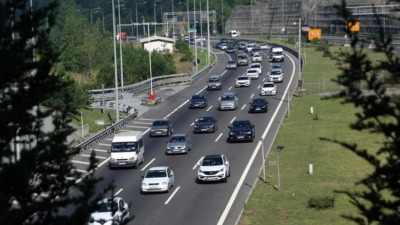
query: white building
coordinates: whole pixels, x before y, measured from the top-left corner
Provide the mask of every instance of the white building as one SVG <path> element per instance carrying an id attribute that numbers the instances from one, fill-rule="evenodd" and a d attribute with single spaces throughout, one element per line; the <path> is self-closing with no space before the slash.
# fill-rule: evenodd
<path id="1" fill-rule="evenodd" d="M 157 36 L 151 36 L 151 37 L 140 39 L 140 41 L 142 44 L 142 48 L 148 51 L 167 51 L 172 54 L 173 52 L 173 46 L 175 42 L 172 38 L 161 37 Z"/>

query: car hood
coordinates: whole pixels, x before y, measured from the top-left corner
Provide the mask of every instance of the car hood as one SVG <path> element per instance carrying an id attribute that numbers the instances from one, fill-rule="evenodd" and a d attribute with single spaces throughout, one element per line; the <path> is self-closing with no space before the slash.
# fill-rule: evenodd
<path id="1" fill-rule="evenodd" d="M 267 91 L 271 91 L 275 89 L 275 87 L 262 87 L 262 90 Z"/>
<path id="2" fill-rule="evenodd" d="M 168 146 L 173 147 L 180 147 L 187 144 L 185 143 L 187 142 L 182 142 L 174 143 L 170 142 L 169 144 L 168 142 Z"/>
<path id="3" fill-rule="evenodd" d="M 282 74 L 270 74 L 270 76 L 282 76 Z"/>
<path id="4" fill-rule="evenodd" d="M 168 126 L 152 126 L 151 129 L 168 129 Z"/>
<path id="5" fill-rule="evenodd" d="M 93 213 L 91 214 L 91 218 L 92 218 L 97 221 L 98 220 L 102 219 L 107 220 L 111 219 L 113 218 L 112 213 L 113 212 L 95 212 L 97 213 Z"/>
<path id="6" fill-rule="evenodd" d="M 161 178 L 144 178 L 142 182 L 143 183 L 157 183 L 168 182 L 168 177 L 163 177 Z"/>
<path id="7" fill-rule="evenodd" d="M 220 84 L 220 82 L 208 82 L 208 84 Z"/>
<path id="8" fill-rule="evenodd" d="M 191 99 L 191 100 L 189 101 L 193 103 L 204 102 L 204 99 Z"/>
<path id="9" fill-rule="evenodd" d="M 246 83 L 250 82 L 250 80 L 237 80 L 237 83 Z"/>
<path id="10" fill-rule="evenodd" d="M 197 123 L 194 125 L 199 126 L 207 126 L 214 125 L 214 123 L 212 122 L 209 122 L 205 123 Z"/>
<path id="11" fill-rule="evenodd" d="M 252 128 L 248 128 L 244 127 L 245 128 L 232 128 L 231 127 L 230 132 L 245 132 L 252 131 Z"/>
<path id="12" fill-rule="evenodd" d="M 231 100 L 233 101 L 220 101 L 220 104 L 231 104 L 235 103 L 235 100 Z"/>
<path id="13" fill-rule="evenodd" d="M 220 170 L 224 168 L 224 165 L 218 165 L 216 166 L 201 166 L 200 165 L 199 170 L 206 171 L 216 171 Z"/>

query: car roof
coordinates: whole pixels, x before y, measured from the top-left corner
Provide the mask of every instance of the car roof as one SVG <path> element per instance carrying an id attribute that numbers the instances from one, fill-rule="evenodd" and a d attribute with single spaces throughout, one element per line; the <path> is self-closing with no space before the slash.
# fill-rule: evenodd
<path id="1" fill-rule="evenodd" d="M 234 92 L 225 92 L 220 96 L 229 95 L 236 95 L 236 93 Z"/>
<path id="2" fill-rule="evenodd" d="M 281 68 L 271 68 L 271 72 L 280 71 L 281 71 Z"/>
<path id="3" fill-rule="evenodd" d="M 239 76 L 238 79 L 240 78 L 244 78 L 251 79 L 247 76 Z"/>
<path id="4" fill-rule="evenodd" d="M 211 75 L 210 78 L 219 78 L 221 76 L 219 75 Z"/>
<path id="5" fill-rule="evenodd" d="M 192 95 L 193 98 L 195 96 L 204 97 L 204 94 L 194 94 L 196 95 Z"/>
<path id="6" fill-rule="evenodd" d="M 156 167 L 152 167 L 148 169 L 148 171 L 153 170 L 165 170 L 169 167 L 163 166 L 160 166 Z"/>
<path id="7" fill-rule="evenodd" d="M 154 120 L 154 122 L 157 121 L 170 121 L 167 119 L 158 119 Z"/>
<path id="8" fill-rule="evenodd" d="M 212 154 L 204 156 L 204 158 L 220 158 L 224 155 L 222 154 Z"/>
<path id="9" fill-rule="evenodd" d="M 175 134 L 170 137 L 172 138 L 173 137 L 177 137 L 186 136 L 186 134 Z"/>
<path id="10" fill-rule="evenodd" d="M 275 84 L 272 82 L 265 82 L 262 84 Z"/>
<path id="11" fill-rule="evenodd" d="M 236 120 L 234 121 L 233 122 L 233 123 L 238 122 L 247 122 L 252 123 L 248 120 Z"/>

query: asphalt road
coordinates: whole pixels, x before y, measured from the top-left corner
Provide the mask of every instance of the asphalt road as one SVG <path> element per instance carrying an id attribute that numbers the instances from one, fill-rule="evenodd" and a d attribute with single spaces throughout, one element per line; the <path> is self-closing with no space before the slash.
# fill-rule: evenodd
<path id="1" fill-rule="evenodd" d="M 287 55 L 283 66 L 285 71 L 283 83 L 277 83 L 277 96 L 265 96 L 269 104 L 270 109 L 269 113 L 253 114 L 248 113 L 250 100 L 259 96 L 261 84 L 267 80 L 271 64 L 267 59 L 268 50 L 263 50 L 263 72 L 258 80 L 253 80 L 250 87 L 235 88 L 235 79 L 246 72 L 247 66 L 239 67 L 235 70 L 225 70 L 226 61 L 231 58 L 235 59 L 237 54 L 243 51 L 238 51 L 234 54 L 227 54 L 219 50 L 215 50 L 218 62 L 208 75 L 194 84 L 167 99 L 161 105 L 146 112 L 120 131 L 137 130 L 144 132 L 145 150 L 145 162 L 136 169 L 124 169 L 108 170 L 108 150 L 112 141 L 111 137 L 92 147 L 102 163 L 94 175 L 105 179 L 97 187 L 97 192 L 101 192 L 112 179 L 115 183 L 117 195 L 132 203 L 129 214 L 136 216 L 131 224 L 161 224 L 165 225 L 188 224 L 235 224 L 256 179 L 262 163 L 261 146 L 260 138 L 264 137 L 265 154 L 270 148 L 287 106 L 287 89 L 295 90 L 298 75 L 296 59 L 291 55 Z M 212 183 L 200 184 L 196 183 L 197 169 L 197 163 L 205 154 L 221 153 L 226 155 L 231 165 L 231 176 L 227 183 Z M 182 133 L 188 134 L 192 140 L 192 149 L 188 154 L 180 155 L 165 155 L 167 137 L 149 137 L 148 128 L 152 121 L 161 118 L 167 118 L 172 121 L 175 134 Z M 174 171 L 175 179 L 175 185 L 169 193 L 151 194 L 141 194 L 140 190 L 142 178 L 147 169 L 156 166 L 168 166 Z M 235 119 L 249 119 L 255 126 L 256 140 L 252 143 L 227 143 L 228 131 L 228 126 Z M 212 115 L 218 119 L 218 129 L 215 133 L 199 134 L 193 134 L 193 121 L 203 115 Z M 239 108 L 231 111 L 218 111 L 218 99 L 222 93 L 227 91 L 233 91 L 238 94 L 239 102 Z M 188 109 L 188 98 L 197 93 L 204 93 L 208 99 L 208 107 L 204 109 Z M 222 74 L 223 90 L 205 91 L 207 78 L 214 74 Z M 79 156 L 74 162 L 82 172 L 88 166 L 80 162 Z M 81 157 L 85 158 L 91 153 L 87 150 Z M 71 211 L 67 208 L 65 214 Z"/>

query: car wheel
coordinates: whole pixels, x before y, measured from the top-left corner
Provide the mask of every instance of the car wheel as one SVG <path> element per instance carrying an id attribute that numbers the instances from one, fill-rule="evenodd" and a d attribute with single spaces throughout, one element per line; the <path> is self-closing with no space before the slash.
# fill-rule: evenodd
<path id="1" fill-rule="evenodd" d="M 170 136 L 171 135 L 171 131 L 169 130 L 166 136 Z"/>
<path id="2" fill-rule="evenodd" d="M 170 186 L 168 184 L 166 192 L 167 193 L 171 192 L 170 191 Z"/>
<path id="3" fill-rule="evenodd" d="M 213 133 L 215 133 L 216 129 L 215 130 L 215 125 L 212 132 Z"/>
<path id="4" fill-rule="evenodd" d="M 224 180 L 223 178 L 223 183 L 227 183 L 228 179 L 228 177 L 226 173 Z"/>
<path id="5" fill-rule="evenodd" d="M 139 167 L 139 163 L 138 160 L 137 160 L 134 166 L 134 168 L 138 168 Z"/>
<path id="6" fill-rule="evenodd" d="M 110 162 L 108 166 L 109 170 L 113 170 L 114 169 L 111 165 L 111 164 Z"/>
<path id="7" fill-rule="evenodd" d="M 231 171 L 229 166 L 229 170 L 228 177 L 231 177 Z"/>
<path id="8" fill-rule="evenodd" d="M 204 182 L 197 177 L 196 179 L 196 183 L 201 184 Z"/>

